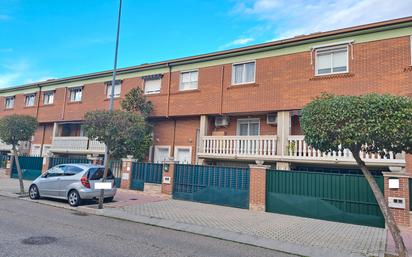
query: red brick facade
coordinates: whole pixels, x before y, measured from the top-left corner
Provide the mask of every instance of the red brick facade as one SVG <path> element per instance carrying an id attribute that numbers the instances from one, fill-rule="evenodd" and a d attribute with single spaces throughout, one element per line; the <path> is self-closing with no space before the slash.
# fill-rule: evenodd
<path id="1" fill-rule="evenodd" d="M 253 59 L 256 63 L 255 83 L 232 86 L 232 63 L 203 65 L 198 68 L 198 90 L 179 91 L 180 73 L 185 70 L 177 65 L 163 69 L 160 93 L 147 95 L 148 99 L 154 103 L 154 110 L 151 116 L 154 123 L 154 145 L 170 145 L 172 157 L 176 146 L 192 147 L 192 163 L 195 162 L 197 134 L 199 126 L 200 115 L 208 115 L 210 124 L 208 134 L 221 133 L 228 135 L 236 135 L 236 122 L 238 118 L 256 117 L 261 119 L 260 135 L 276 135 L 278 127 L 265 124 L 265 115 L 268 113 L 289 110 L 298 110 L 314 98 L 324 92 L 347 95 L 358 95 L 373 92 L 408 96 L 412 96 L 411 47 L 410 36 L 395 36 L 391 38 L 378 39 L 357 43 L 356 39 L 349 47 L 349 73 L 335 75 L 315 76 L 313 54 L 309 46 L 307 50 L 273 56 L 269 55 Z M 69 88 L 77 85 L 75 81 L 70 83 L 70 87 L 60 87 L 56 84 L 54 102 L 50 105 L 43 105 L 44 94 L 48 89 L 37 88 L 35 107 L 24 107 L 24 94 L 19 94 L 17 89 L 14 109 L 4 110 L 5 97 L 0 97 L 0 117 L 14 113 L 36 116 L 40 124 L 33 141 L 34 144 L 50 144 L 52 140 L 53 123 L 64 121 L 81 121 L 87 111 L 108 108 L 109 102 L 106 96 L 107 86 L 105 82 L 82 83 L 80 79 L 78 85 L 83 87 L 82 100 L 78 102 L 69 102 Z M 141 76 L 122 79 L 120 98 L 115 99 L 115 108 L 120 108 L 120 101 L 131 88 L 138 87 L 144 88 L 144 82 Z M 214 128 L 213 117 L 220 114 L 229 115 L 232 121 L 227 128 Z M 291 122 L 291 135 L 301 134 L 298 116 L 293 116 Z M 351 38 L 347 34 L 341 37 Z M 412 170 L 409 163 L 408 170 Z"/>

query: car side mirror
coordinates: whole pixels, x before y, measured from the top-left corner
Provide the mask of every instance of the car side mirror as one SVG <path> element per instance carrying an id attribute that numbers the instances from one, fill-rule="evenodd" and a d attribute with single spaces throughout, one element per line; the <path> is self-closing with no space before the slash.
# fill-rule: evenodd
<path id="1" fill-rule="evenodd" d="M 48 175 L 48 173 L 46 172 L 41 175 L 42 178 L 46 178 Z"/>

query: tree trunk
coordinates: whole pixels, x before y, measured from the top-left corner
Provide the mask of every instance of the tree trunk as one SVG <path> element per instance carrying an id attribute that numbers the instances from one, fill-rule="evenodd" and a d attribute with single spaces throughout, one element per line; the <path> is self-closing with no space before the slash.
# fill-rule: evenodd
<path id="1" fill-rule="evenodd" d="M 104 172 L 102 182 L 105 182 L 107 178 L 109 168 L 110 164 L 110 153 L 107 153 L 106 158 L 107 156 L 107 160 L 105 160 Z M 98 209 L 103 209 L 104 195 L 104 189 L 101 189 L 100 191 L 100 195 L 99 200 Z"/>
<path id="2" fill-rule="evenodd" d="M 19 161 L 18 157 L 18 153 L 15 146 L 13 144 L 13 148 L 14 162 L 15 160 L 18 176 L 20 188 L 20 194 L 23 195 L 25 194 L 25 192 L 23 180 L 22 172 Z"/>
<path id="3" fill-rule="evenodd" d="M 381 210 L 385 219 L 388 228 L 394 240 L 395 244 L 396 251 L 399 257 L 407 257 L 408 253 L 401 236 L 400 231 L 396 223 L 382 192 L 381 191 L 373 176 L 371 174 L 364 161 L 362 161 L 359 155 L 359 151 L 354 150 L 356 151 L 352 151 L 353 156 L 357 163 L 361 167 L 362 172 L 369 184 Z"/>

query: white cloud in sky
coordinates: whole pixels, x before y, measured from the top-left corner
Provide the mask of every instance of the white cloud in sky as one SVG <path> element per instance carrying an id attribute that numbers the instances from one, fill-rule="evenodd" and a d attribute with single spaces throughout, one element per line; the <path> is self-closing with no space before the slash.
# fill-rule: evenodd
<path id="1" fill-rule="evenodd" d="M 9 61 L 0 61 L 0 88 L 10 87 L 22 84 L 35 82 L 38 81 L 46 80 L 50 77 L 47 72 L 37 71 L 32 64 L 28 61 L 24 59 L 14 60 L 13 62 Z"/>
<path id="2" fill-rule="evenodd" d="M 259 20 L 266 29 L 265 36 L 274 39 L 272 40 L 286 38 L 298 35 L 331 30 L 380 21 L 408 16 L 412 16 L 412 4 L 410 0 L 385 1 L 386 0 L 343 0 L 339 1 L 323 0 L 315 1 L 293 0 L 253 0 L 249 1 L 236 2 L 233 11 L 237 15 L 242 15 L 242 18 Z"/>
<path id="3" fill-rule="evenodd" d="M 246 37 L 244 38 L 239 38 L 232 41 L 219 47 L 219 49 L 225 49 L 231 47 L 237 47 L 242 46 L 249 43 L 254 41 L 254 39 L 250 37 Z"/>

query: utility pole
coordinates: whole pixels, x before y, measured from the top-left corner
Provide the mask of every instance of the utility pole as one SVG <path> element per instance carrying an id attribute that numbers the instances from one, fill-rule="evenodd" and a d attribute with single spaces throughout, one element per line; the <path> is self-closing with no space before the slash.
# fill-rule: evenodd
<path id="1" fill-rule="evenodd" d="M 119 0 L 118 20 L 117 21 L 116 43 L 115 46 L 114 65 L 112 75 L 111 89 L 110 96 L 109 108 L 109 112 L 113 112 L 114 99 L 114 95 L 116 80 L 117 62 L 118 54 L 119 38 L 120 28 L 121 14 L 122 4 L 122 0 Z M 103 177 L 103 182 L 107 181 L 106 180 L 109 167 L 110 163 L 109 162 L 110 156 L 108 148 L 106 144 L 105 148 L 104 165 L 105 169 Z M 104 195 L 104 189 L 101 189 L 100 193 L 98 209 L 102 209 L 103 207 Z"/>

